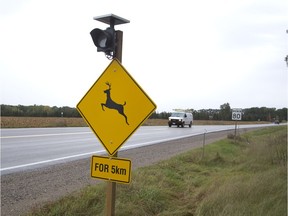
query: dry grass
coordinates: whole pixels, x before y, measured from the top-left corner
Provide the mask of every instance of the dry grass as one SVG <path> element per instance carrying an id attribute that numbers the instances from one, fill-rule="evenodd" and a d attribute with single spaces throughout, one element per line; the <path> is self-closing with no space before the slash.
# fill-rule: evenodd
<path id="1" fill-rule="evenodd" d="M 56 117 L 1 117 L 1 128 L 20 128 L 49 127 L 82 127 L 87 126 L 85 122 L 82 118 L 76 118 Z"/>
<path id="2" fill-rule="evenodd" d="M 77 118 L 55 117 L 1 117 L 1 128 L 30 128 L 35 127 L 33 128 L 46 127 L 86 127 L 87 125 L 83 119 L 81 118 Z M 235 124 L 235 121 L 224 121 L 204 120 L 195 120 L 193 125 L 228 125 Z M 167 126 L 168 124 L 166 119 L 147 119 L 143 124 L 143 126 Z M 236 123 L 239 124 L 258 124 L 269 123 L 267 122 L 249 122 L 243 121 L 241 122 Z"/>
<path id="3" fill-rule="evenodd" d="M 166 216 L 170 215 L 189 216 L 213 216 L 217 215 L 226 216 L 240 216 L 244 215 L 263 216 L 287 215 L 287 125 L 278 127 L 271 127 L 245 134 L 245 138 L 241 139 L 235 143 L 233 140 L 225 139 L 205 147 L 205 157 L 201 157 L 203 149 L 199 148 L 184 153 L 150 166 L 139 168 L 132 173 L 132 180 L 130 184 L 117 184 L 116 215 L 121 216 L 133 215 L 142 216 Z M 28 215 L 34 216 L 83 215 L 105 215 L 105 201 L 106 183 L 87 187 L 80 192 L 69 195 L 53 203 L 49 203 L 41 209 L 34 208 Z M 246 141 L 247 137 L 250 141 L 248 145 Z M 282 154 L 273 154 L 280 151 Z"/>

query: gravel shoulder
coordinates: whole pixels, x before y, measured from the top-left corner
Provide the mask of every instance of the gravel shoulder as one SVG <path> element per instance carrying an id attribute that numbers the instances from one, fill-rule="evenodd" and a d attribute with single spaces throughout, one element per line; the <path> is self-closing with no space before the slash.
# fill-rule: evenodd
<path id="1" fill-rule="evenodd" d="M 70 162 L 64 163 L 43 168 L 36 169 L 31 171 L 14 173 L 1 176 L 1 215 L 7 215 L 12 216 L 25 215 L 31 208 L 41 206 L 48 202 L 54 201 L 73 192 L 78 191 L 87 186 L 95 184 L 101 181 L 90 177 L 90 158 Z M 203 135 L 199 135 L 172 141 L 171 141 L 124 151 L 119 151 L 118 156 L 120 158 L 129 158 L 132 162 L 132 170 L 141 167 L 151 165 L 159 161 L 164 160 L 181 153 L 194 148 L 201 147 L 203 144 Z M 220 132 L 206 134 L 205 144 L 209 144 L 221 139 L 226 138 L 228 133 L 232 131 L 224 131 Z M 247 129 L 244 131 L 240 129 L 240 132 L 245 132 L 249 130 Z"/>

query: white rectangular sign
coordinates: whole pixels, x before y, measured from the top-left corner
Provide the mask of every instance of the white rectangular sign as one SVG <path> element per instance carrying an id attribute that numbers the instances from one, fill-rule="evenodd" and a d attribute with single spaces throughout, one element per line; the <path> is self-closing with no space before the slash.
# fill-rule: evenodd
<path id="1" fill-rule="evenodd" d="M 241 120 L 242 118 L 242 110 L 240 109 L 236 109 L 232 111 L 232 120 Z"/>
<path id="2" fill-rule="evenodd" d="M 106 157 L 100 156 L 94 156 L 96 155 L 92 156 L 91 165 L 91 177 L 107 180 L 113 181 L 121 183 L 130 183 L 131 175 L 131 161 L 127 159 L 115 158 Z"/>

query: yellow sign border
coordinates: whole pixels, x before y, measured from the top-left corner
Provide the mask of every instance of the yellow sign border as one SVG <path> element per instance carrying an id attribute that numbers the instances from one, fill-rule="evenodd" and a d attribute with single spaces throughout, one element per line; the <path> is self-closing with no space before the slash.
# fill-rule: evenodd
<path id="1" fill-rule="evenodd" d="M 104 71 L 94 83 L 87 92 L 82 98 L 76 107 L 79 112 L 89 126 L 100 141 L 101 143 L 109 154 L 111 156 L 113 156 L 128 139 L 143 123 L 156 109 L 157 106 L 134 79 L 119 61 L 115 58 L 114 58 L 107 67 Z M 101 139 L 101 137 L 100 132 L 98 135 L 97 129 L 96 131 L 92 125 L 94 123 L 89 121 L 84 114 L 80 109 L 80 105 L 84 99 L 90 92 L 98 82 L 104 75 L 107 71 L 109 71 L 111 65 L 117 63 L 120 68 L 125 72 L 127 77 L 129 77 L 134 84 L 143 94 L 150 102 L 153 108 L 143 119 L 143 120 L 139 122 L 139 125 L 135 124 L 135 128 L 131 130 L 127 136 L 123 141 L 119 142 L 118 146 L 115 147 L 115 150 L 108 147 L 109 143 L 105 143 L 107 142 Z"/>

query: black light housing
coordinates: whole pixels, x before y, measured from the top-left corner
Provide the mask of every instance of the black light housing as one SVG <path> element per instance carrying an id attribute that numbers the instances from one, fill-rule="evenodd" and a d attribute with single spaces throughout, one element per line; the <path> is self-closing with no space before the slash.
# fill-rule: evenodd
<path id="1" fill-rule="evenodd" d="M 105 30 L 102 30 L 97 28 L 93 29 L 90 33 L 91 36 L 95 46 L 97 47 L 97 51 L 99 52 L 103 52 L 107 55 L 109 55 L 113 56 L 113 54 L 115 51 L 115 31 L 113 28 L 109 27 Z"/>
<path id="2" fill-rule="evenodd" d="M 102 30 L 97 28 L 92 30 L 90 33 L 91 36 L 95 46 L 97 47 L 97 51 L 100 52 L 104 52 L 107 58 L 110 59 L 114 58 L 119 53 L 120 47 L 122 50 L 122 36 L 119 36 L 121 31 L 119 31 L 115 32 L 114 26 L 122 24 L 129 23 L 130 21 L 121 17 L 117 16 L 113 14 L 109 14 L 105 15 L 93 17 L 93 19 L 104 23 L 110 25 L 110 27 L 105 30 Z"/>

